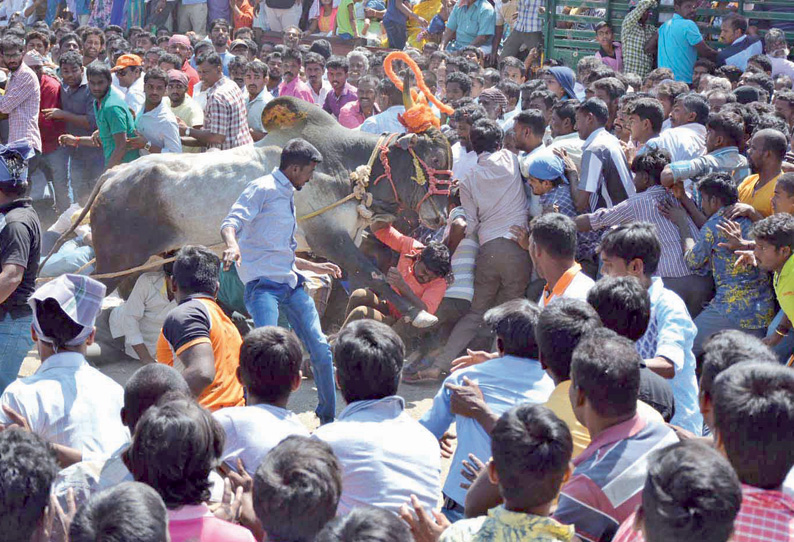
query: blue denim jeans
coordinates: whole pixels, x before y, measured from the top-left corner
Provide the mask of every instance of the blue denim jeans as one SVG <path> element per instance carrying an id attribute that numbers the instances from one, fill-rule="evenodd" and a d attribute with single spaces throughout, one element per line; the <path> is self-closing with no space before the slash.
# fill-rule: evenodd
<path id="1" fill-rule="evenodd" d="M 5 312 L 0 321 L 0 394 L 16 379 L 23 361 L 33 344 L 31 334 L 32 314 L 15 318 Z"/>
<path id="2" fill-rule="evenodd" d="M 743 332 L 761 338 L 765 337 L 766 329 L 762 328 L 758 329 L 748 329 L 742 328 L 732 320 L 724 316 L 720 309 L 709 303 L 703 310 L 694 320 L 696 326 L 698 331 L 693 344 L 693 352 L 696 357 L 703 353 L 703 345 L 711 335 L 723 330 L 738 330 Z"/>
<path id="3" fill-rule="evenodd" d="M 285 314 L 293 330 L 309 352 L 316 386 L 318 391 L 318 405 L 315 411 L 322 424 L 333 421 L 336 407 L 336 397 L 333 373 L 333 365 L 330 347 L 322 331 L 319 317 L 314 302 L 304 289 L 301 280 L 295 289 L 288 285 L 261 278 L 246 284 L 244 297 L 247 310 L 252 317 L 256 327 L 271 326 L 278 326 L 279 308 Z"/>
<path id="4" fill-rule="evenodd" d="M 782 364 L 786 363 L 794 351 L 794 330 L 790 330 L 777 346 L 772 347 Z M 765 336 L 770 337 L 775 334 L 775 330 L 784 316 L 784 312 L 780 310 L 771 323 Z"/>

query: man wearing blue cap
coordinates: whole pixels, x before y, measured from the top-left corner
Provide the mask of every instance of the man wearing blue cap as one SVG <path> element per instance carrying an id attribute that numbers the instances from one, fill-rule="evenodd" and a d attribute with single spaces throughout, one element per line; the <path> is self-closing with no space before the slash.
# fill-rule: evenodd
<path id="1" fill-rule="evenodd" d="M 23 360 L 33 343 L 30 335 L 32 312 L 27 302 L 34 289 L 40 254 L 41 231 L 38 216 L 31 204 L 31 199 L 26 197 L 28 190 L 28 161 L 36 153 L 24 139 L 7 146 L 0 145 L 0 393 L 16 378 Z"/>

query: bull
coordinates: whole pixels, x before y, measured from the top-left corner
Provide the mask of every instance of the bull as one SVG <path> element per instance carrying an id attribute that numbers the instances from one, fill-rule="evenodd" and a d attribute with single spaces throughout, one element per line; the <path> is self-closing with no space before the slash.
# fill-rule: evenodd
<path id="1" fill-rule="evenodd" d="M 369 288 L 391 303 L 417 327 L 425 327 L 436 323 L 435 317 L 414 307 L 392 290 L 376 267 L 358 248 L 363 230 L 374 220 L 393 220 L 404 211 L 415 211 L 422 223 L 433 229 L 444 225 L 452 162 L 449 144 L 438 129 L 432 128 L 420 134 L 380 136 L 347 129 L 319 107 L 291 97 L 283 97 L 270 102 L 263 112 L 263 119 L 268 135 L 256 145 L 200 154 L 173 154 L 151 155 L 112 169 L 99 180 L 91 207 L 91 222 L 98 274 L 114 273 L 143 264 L 150 256 L 190 244 L 216 245 L 220 242 L 220 223 L 249 182 L 271 172 L 279 163 L 281 149 L 290 138 L 302 137 L 319 149 L 325 159 L 317 168 L 311 182 L 295 195 L 296 214 L 299 219 L 296 235 L 300 251 L 308 251 L 334 262 L 344 269 L 354 286 Z M 355 189 L 350 173 L 367 163 L 371 164 L 367 194 L 358 189 L 359 199 L 351 197 Z M 121 278 L 104 279 L 110 291 Z"/>

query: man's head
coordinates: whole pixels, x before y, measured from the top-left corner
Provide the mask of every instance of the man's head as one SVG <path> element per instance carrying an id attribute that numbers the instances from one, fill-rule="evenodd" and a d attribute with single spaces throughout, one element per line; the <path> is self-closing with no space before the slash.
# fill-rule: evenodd
<path id="1" fill-rule="evenodd" d="M 711 217 L 717 212 L 724 207 L 735 204 L 738 200 L 738 190 L 729 173 L 716 172 L 705 175 L 697 184 L 697 188 L 701 196 L 701 206 L 704 213 L 707 217 Z"/>
<path id="2" fill-rule="evenodd" d="M 509 80 L 521 85 L 524 81 L 524 71 L 525 71 L 523 62 L 514 57 L 507 57 L 502 60 L 500 68 L 501 76 L 502 80 Z"/>
<path id="3" fill-rule="evenodd" d="M 529 93 L 529 107 L 523 107 L 523 93 L 522 96 L 522 110 L 527 109 L 536 109 L 541 111 L 547 124 L 551 123 L 552 110 L 554 106 L 558 101 L 557 96 L 549 90 L 538 90 Z"/>
<path id="4" fill-rule="evenodd" d="M 414 538 L 406 523 L 395 514 L 387 510 L 370 506 L 354 508 L 348 515 L 338 517 L 328 523 L 318 535 L 314 542 L 413 542 Z"/>
<path id="5" fill-rule="evenodd" d="M 759 70 L 764 73 L 768 76 L 772 76 L 773 69 L 772 64 L 770 57 L 764 54 L 758 54 L 754 55 L 748 59 L 748 68 L 754 68 Z"/>
<path id="6" fill-rule="evenodd" d="M 545 275 L 547 271 L 553 269 L 557 271 L 563 268 L 568 269 L 573 265 L 577 246 L 577 230 L 574 221 L 569 217 L 560 213 L 548 213 L 535 218 L 530 225 L 530 257 L 541 275 Z M 548 284 L 550 289 L 554 284 Z"/>
<path id="7" fill-rule="evenodd" d="M 566 182 L 564 174 L 564 162 L 550 150 L 544 150 L 533 153 L 526 162 L 526 170 L 530 187 L 534 196 L 543 196 Z M 529 254 L 532 255 L 532 247 Z"/>
<path id="8" fill-rule="evenodd" d="M 552 107 L 551 114 L 550 125 L 552 138 L 571 134 L 576 131 L 576 119 L 578 102 L 573 100 L 562 101 L 557 103 Z"/>
<path id="9" fill-rule="evenodd" d="M 628 276 L 620 277 L 612 277 L 604 276 L 588 292 L 587 301 L 596 311 L 605 327 L 634 342 L 638 340 L 645 334 L 650 320 L 651 310 L 651 304 L 649 292 L 636 278 Z"/>
<path id="10" fill-rule="evenodd" d="M 269 80 L 276 81 L 280 81 L 282 74 L 282 57 L 280 52 L 274 52 L 267 55 L 266 59 L 266 63 L 269 69 Z"/>
<path id="11" fill-rule="evenodd" d="M 794 216 L 787 214 L 774 214 L 758 222 L 753 226 L 752 235 L 756 242 L 754 253 L 758 266 L 762 269 L 768 271 L 780 271 L 791 256 L 794 249 Z"/>
<path id="12" fill-rule="evenodd" d="M 347 82 L 349 70 L 349 66 L 347 58 L 343 56 L 331 56 L 326 63 L 326 71 L 328 80 L 334 91 L 337 95 L 341 94 Z"/>
<path id="13" fill-rule="evenodd" d="M 25 51 L 25 44 L 23 40 L 16 36 L 12 35 L 5 35 L 0 41 L 0 51 L 2 54 L 2 60 L 6 67 L 12 72 L 17 71 L 22 64 L 23 58 Z"/>
<path id="14" fill-rule="evenodd" d="M 454 102 L 462 98 L 470 95 L 472 84 L 472 80 L 468 75 L 461 72 L 452 72 L 447 76 L 445 88 L 446 90 L 446 101 L 450 103 Z"/>
<path id="15" fill-rule="evenodd" d="M 296 190 L 301 190 L 305 184 L 309 182 L 317 165 L 323 162 L 323 158 L 319 151 L 312 144 L 305 140 L 300 138 L 295 138 L 288 141 L 282 150 L 279 169 L 289 180 Z"/>
<path id="16" fill-rule="evenodd" d="M 794 215 L 794 173 L 787 173 L 780 176 L 775 186 L 774 194 L 771 201 L 774 213 L 785 213 Z"/>
<path id="17" fill-rule="evenodd" d="M 628 107 L 628 118 L 632 140 L 640 142 L 644 142 L 660 133 L 665 118 L 663 106 L 659 100 L 652 98 L 640 98 L 633 101 Z"/>
<path id="18" fill-rule="evenodd" d="M 578 421 L 588 428 L 609 426 L 633 417 L 636 412 L 640 381 L 640 367 L 642 360 L 631 341 L 607 329 L 597 329 L 585 336 L 577 346 L 573 353 L 571 368 L 571 385 L 569 394 L 575 415 Z"/>
<path id="19" fill-rule="evenodd" d="M 735 41 L 743 36 L 747 33 L 748 25 L 748 19 L 745 17 L 736 13 L 731 13 L 722 19 L 721 31 L 719 37 L 719 41 L 726 45 L 730 45 Z"/>
<path id="20" fill-rule="evenodd" d="M 742 483 L 762 489 L 778 490 L 794 464 L 794 447 L 791 442 L 791 436 L 794 432 L 794 371 L 787 367 L 771 363 L 742 363 L 733 366 L 719 374 L 715 380 L 712 391 L 715 442 L 727 457 Z"/>
<path id="21" fill-rule="evenodd" d="M 394 106 L 398 106 L 403 105 L 402 93 L 389 78 L 386 78 L 381 80 L 378 86 L 378 103 L 382 111 Z"/>
<path id="22" fill-rule="evenodd" d="M 359 105 L 362 110 L 370 111 L 375 106 L 377 97 L 378 80 L 375 76 L 365 75 L 358 80 L 357 92 Z"/>
<path id="23" fill-rule="evenodd" d="M 661 254 L 661 243 L 656 229 L 653 224 L 645 222 L 635 222 L 615 227 L 608 231 L 602 239 L 599 247 L 602 263 L 602 274 L 611 277 L 632 276 L 639 279 L 645 284 L 656 272 Z"/>
<path id="24" fill-rule="evenodd" d="M 535 337 L 539 350 L 540 362 L 551 378 L 557 383 L 566 381 L 570 379 L 570 369 L 573 352 L 584 335 L 602 326 L 601 321 L 597 313 L 589 304 L 577 299 L 561 298 L 549 304 L 540 312 L 535 329 Z"/>
<path id="25" fill-rule="evenodd" d="M 794 126 L 794 91 L 790 90 L 783 90 L 785 91 L 776 92 L 774 102 L 774 106 L 777 113 L 783 117 L 790 126 Z"/>
<path id="26" fill-rule="evenodd" d="M 85 68 L 85 71 L 88 82 L 89 89 L 92 95 L 97 101 L 101 101 L 106 96 L 110 89 L 112 77 L 110 68 L 105 64 L 100 62 L 94 61 Z"/>
<path id="27" fill-rule="evenodd" d="M 142 32 L 136 36 L 135 40 L 133 45 L 146 51 L 152 48 L 156 44 L 156 39 L 154 35 L 148 32 Z"/>
<path id="28" fill-rule="evenodd" d="M 157 57 L 156 66 L 167 72 L 173 69 L 180 70 L 183 64 L 181 57 L 179 55 L 165 52 L 158 54 Z M 147 60 L 151 53 L 151 50 L 147 55 Z"/>
<path id="29" fill-rule="evenodd" d="M 788 142 L 784 133 L 774 129 L 763 129 L 756 132 L 750 141 L 747 151 L 747 157 L 752 171 L 759 173 L 765 170 L 773 173 L 781 171 L 781 166 L 786 154 L 788 146 Z"/>
<path id="30" fill-rule="evenodd" d="M 297 49 L 302 35 L 300 28 L 293 26 L 288 26 L 283 32 L 283 42 L 285 46 L 289 49 Z"/>
<path id="31" fill-rule="evenodd" d="M 197 66 L 197 72 L 202 83 L 202 88 L 208 89 L 215 85 L 223 76 L 222 65 L 222 60 L 219 54 L 213 52 L 201 53 L 196 60 Z"/>
<path id="32" fill-rule="evenodd" d="M 214 47 L 221 52 L 226 51 L 229 42 L 230 32 L 230 25 L 225 19 L 219 18 L 212 21 L 209 28 L 210 38 Z"/>
<path id="33" fill-rule="evenodd" d="M 644 92 L 650 92 L 658 85 L 664 81 L 674 79 L 674 74 L 670 68 L 656 68 L 649 73 L 645 78 L 641 90 Z"/>
<path id="34" fill-rule="evenodd" d="M 603 127 L 607 124 L 609 117 L 609 111 L 607 106 L 600 98 L 591 98 L 580 104 L 577 109 L 576 118 L 576 126 L 580 138 L 585 140 L 595 131 Z"/>
<path id="35" fill-rule="evenodd" d="M 85 30 L 82 35 L 83 46 L 82 51 L 87 60 L 90 61 L 97 59 L 102 52 L 105 44 L 105 39 L 104 34 L 100 28 L 92 27 Z"/>
<path id="36" fill-rule="evenodd" d="M 323 77 L 325 73 L 326 65 L 326 59 L 321 55 L 317 53 L 307 53 L 304 58 L 304 70 L 308 83 L 314 88 L 320 88 L 323 84 Z"/>
<path id="37" fill-rule="evenodd" d="M 144 77 L 144 90 L 147 107 L 155 107 L 159 105 L 166 93 L 168 82 L 168 77 L 165 71 L 158 67 L 156 67 L 149 70 Z"/>
<path id="38" fill-rule="evenodd" d="M 726 147 L 739 147 L 744 141 L 745 128 L 744 123 L 742 118 L 735 114 L 734 113 L 718 113 L 710 115 L 706 125 L 706 150 L 710 153 Z"/>
<path id="39" fill-rule="evenodd" d="M 58 61 L 60 69 L 61 77 L 64 83 L 71 88 L 78 88 L 82 83 L 84 72 L 82 61 L 82 55 L 76 51 L 69 51 L 60 55 Z"/>
<path id="40" fill-rule="evenodd" d="M 249 48 L 247 42 L 241 39 L 236 39 L 230 44 L 229 51 L 230 53 L 236 56 L 240 56 L 244 57 L 248 60 L 248 56 Z"/>
<path id="41" fill-rule="evenodd" d="M 704 94 L 708 101 L 711 113 L 719 113 L 725 105 L 737 102 L 737 97 L 733 92 L 720 89 L 717 89 L 708 91 Z"/>
<path id="42" fill-rule="evenodd" d="M 538 359 L 538 348 L 535 338 L 534 330 L 541 310 L 536 303 L 532 303 L 525 299 L 516 299 L 504 303 L 486 312 L 484 318 L 485 324 L 491 328 L 497 340 L 497 348 L 501 355 L 508 355 L 528 359 Z"/>
<path id="43" fill-rule="evenodd" d="M 0 432 L 0 531 L 7 542 L 29 542 L 34 539 L 34 535 L 42 526 L 45 510 L 50 501 L 50 489 L 59 469 L 54 453 L 47 442 L 34 433 L 15 428 L 10 428 Z"/>
<path id="44" fill-rule="evenodd" d="M 477 120 L 471 127 L 469 137 L 473 149 L 478 155 L 485 152 L 496 152 L 500 148 L 503 137 L 503 132 L 497 123 L 489 118 Z"/>
<path id="45" fill-rule="evenodd" d="M 112 540 L 114 542 L 166 542 L 170 540 L 168 529 L 168 513 L 162 498 L 154 489 L 145 484 L 137 482 L 124 482 L 91 496 L 87 502 L 79 508 L 70 526 L 69 537 L 70 542 L 100 542 Z"/>
<path id="46" fill-rule="evenodd" d="M 28 32 L 25 38 L 25 43 L 26 51 L 35 51 L 44 56 L 48 55 L 50 43 L 49 36 L 42 32 L 34 30 L 29 32 Z"/>
<path id="47" fill-rule="evenodd" d="M 405 347 L 399 336 L 388 326 L 372 320 L 361 320 L 353 322 L 341 330 L 332 351 L 337 371 L 337 379 L 343 396 L 348 404 L 357 401 L 379 399 L 396 394 L 404 359 Z"/>
<path id="48" fill-rule="evenodd" d="M 665 149 L 655 148 L 651 148 L 635 157 L 631 165 L 631 169 L 634 174 L 633 182 L 637 192 L 640 193 L 654 186 L 658 186 L 661 181 L 661 174 L 665 167 L 671 163 L 671 154 Z"/>
<path id="49" fill-rule="evenodd" d="M 119 57 L 111 71 L 116 74 L 120 86 L 128 88 L 134 84 L 141 75 L 143 62 L 140 56 L 132 54 L 125 54 Z"/>
<path id="50" fill-rule="evenodd" d="M 357 81 L 367 73 L 370 65 L 368 56 L 363 51 L 357 50 L 353 50 L 347 54 L 348 63 L 349 65 L 348 79 L 354 86 Z"/>
<path id="51" fill-rule="evenodd" d="M 416 279 L 419 284 L 426 284 L 434 280 L 447 277 L 451 271 L 451 260 L 449 250 L 445 244 L 431 240 L 422 250 L 414 265 L 414 274 Z"/>
<path id="52" fill-rule="evenodd" d="M 254 475 L 253 498 L 254 510 L 266 533 L 268 540 L 287 540 L 295 542 L 312 542 L 325 524 L 334 518 L 342 491 L 341 465 L 329 445 L 321 440 L 300 436 L 288 436 L 266 455 Z"/>
<path id="53" fill-rule="evenodd" d="M 675 12 L 685 19 L 694 19 L 699 4 L 699 0 L 675 0 L 674 6 Z"/>
<path id="54" fill-rule="evenodd" d="M 173 267 L 173 274 L 170 280 L 177 301 L 181 301 L 191 295 L 198 294 L 215 298 L 219 285 L 220 259 L 211 251 L 201 245 L 190 245 L 182 247 L 177 254 Z"/>
<path id="55" fill-rule="evenodd" d="M 733 525 L 742 503 L 741 485 L 729 462 L 713 448 L 694 440 L 680 442 L 653 453 L 649 461 L 648 474 L 642 494 L 642 504 L 637 515 L 637 524 L 641 529 L 647 542 L 664 542 L 674 540 L 696 540 L 700 542 L 728 542 L 733 531 Z"/>
<path id="56" fill-rule="evenodd" d="M 572 469 L 570 462 L 573 449 L 573 440 L 568 426 L 546 407 L 524 403 L 509 410 L 502 415 L 494 426 L 491 436 L 492 459 L 488 473 L 491 482 L 497 485 L 507 508 L 513 510 L 528 510 L 546 505 L 556 500 L 562 486 L 570 476 Z"/>
<path id="57" fill-rule="evenodd" d="M 257 59 L 250 62 L 247 65 L 244 78 L 245 87 L 248 92 L 249 98 L 252 99 L 257 96 L 265 89 L 269 72 L 268 66 L 262 61 Z"/>
<path id="58" fill-rule="evenodd" d="M 537 109 L 530 109 L 519 112 L 514 118 L 514 125 L 516 144 L 519 150 L 529 152 L 543 145 L 543 139 L 547 123 L 543 113 Z"/>
<path id="59" fill-rule="evenodd" d="M 188 61 L 193 54 L 193 48 L 189 39 L 187 36 L 179 34 L 174 34 L 169 39 L 167 49 L 169 53 L 176 54 L 184 61 Z"/>
<path id="60" fill-rule="evenodd" d="M 285 83 L 291 82 L 294 78 L 299 76 L 302 63 L 301 55 L 297 51 L 287 50 L 282 55 L 282 77 Z"/>
<path id="61" fill-rule="evenodd" d="M 719 374 L 734 365 L 745 362 L 766 363 L 778 364 L 777 354 L 758 338 L 737 330 L 722 330 L 710 336 L 703 345 L 703 352 L 699 359 L 701 369 L 699 383 L 699 399 L 700 409 L 706 424 L 709 428 L 714 428 L 714 417 L 712 391 L 715 381 Z"/>
<path id="62" fill-rule="evenodd" d="M 714 75 L 716 68 L 716 64 L 710 60 L 705 58 L 699 58 L 695 63 L 693 71 L 693 79 L 692 88 L 697 91 L 701 90 L 701 82 L 704 75 Z"/>
<path id="63" fill-rule="evenodd" d="M 701 95 L 695 93 L 681 94 L 676 98 L 670 115 L 670 119 L 673 127 L 677 127 L 692 123 L 703 124 L 707 122 L 709 114 L 709 106 L 707 100 Z"/>
<path id="64" fill-rule="evenodd" d="M 507 98 L 502 91 L 494 87 L 493 87 L 482 90 L 478 99 L 480 104 L 486 111 L 490 119 L 494 121 L 502 117 L 508 106 Z"/>
<path id="65" fill-rule="evenodd" d="M 487 118 L 487 114 L 483 108 L 475 103 L 469 103 L 456 109 L 450 119 L 459 138 L 461 145 L 468 150 L 472 149 L 470 137 L 471 128 L 477 121 Z"/>
<path id="66" fill-rule="evenodd" d="M 151 407 L 155 405 L 166 395 L 170 394 L 190 396 L 190 389 L 181 374 L 175 368 L 162 364 L 148 364 L 134 372 L 124 387 L 124 405 L 121 411 L 121 417 L 123 424 L 133 432 L 142 415 Z"/>
<path id="67" fill-rule="evenodd" d="M 245 78 L 248 62 L 247 57 L 241 56 L 235 56 L 229 63 L 228 67 L 229 77 L 231 79 L 236 83 L 241 90 L 245 88 Z"/>
<path id="68" fill-rule="evenodd" d="M 611 49 L 614 38 L 614 31 L 610 23 L 606 21 L 601 21 L 595 25 L 596 40 L 602 48 L 610 47 Z"/>
<path id="69" fill-rule="evenodd" d="M 240 364 L 238 370 L 238 378 L 250 396 L 257 401 L 272 404 L 285 404 L 291 393 L 299 388 L 301 383 L 301 368 L 302 356 L 300 343 L 293 332 L 280 327 L 267 326 L 255 329 L 247 334 L 240 350 Z"/>
<path id="70" fill-rule="evenodd" d="M 588 89 L 592 94 L 592 96 L 601 100 L 607 105 L 609 113 L 609 120 L 606 128 L 611 129 L 617 114 L 619 100 L 626 92 L 626 87 L 620 80 L 614 77 L 608 77 L 596 81 L 591 84 Z"/>
<path id="71" fill-rule="evenodd" d="M 72 32 L 70 32 L 65 34 L 59 38 L 59 52 L 61 55 L 68 51 L 76 51 L 82 54 L 82 42 L 78 35 Z"/>

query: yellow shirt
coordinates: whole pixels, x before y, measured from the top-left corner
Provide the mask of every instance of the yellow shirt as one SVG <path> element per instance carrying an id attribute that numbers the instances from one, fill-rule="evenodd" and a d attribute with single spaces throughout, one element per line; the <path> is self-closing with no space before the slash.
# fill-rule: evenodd
<path id="1" fill-rule="evenodd" d="M 771 200 L 774 194 L 774 191 L 779 175 L 765 185 L 757 191 L 754 190 L 759 180 L 759 175 L 755 174 L 747 177 L 738 187 L 739 201 L 750 205 L 757 211 L 765 217 L 767 217 L 773 214 Z"/>
<path id="2" fill-rule="evenodd" d="M 780 272 L 775 274 L 774 279 L 774 288 L 779 305 L 789 319 L 794 323 L 794 256 L 791 256 L 786 262 Z"/>

